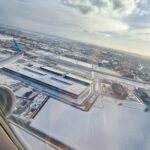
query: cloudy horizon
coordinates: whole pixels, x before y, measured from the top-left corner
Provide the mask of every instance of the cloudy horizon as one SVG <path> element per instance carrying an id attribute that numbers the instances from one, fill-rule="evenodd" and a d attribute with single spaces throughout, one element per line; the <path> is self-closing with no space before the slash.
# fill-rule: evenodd
<path id="1" fill-rule="evenodd" d="M 150 0 L 91 0 L 27 0 L 6 0 L 4 1 L 0 0 L 0 23 L 7 25 L 15 26 L 21 28 L 29 30 L 36 31 L 59 36 L 71 39 L 107 47 L 123 50 L 134 53 L 141 54 L 146 56 L 150 56 Z"/>

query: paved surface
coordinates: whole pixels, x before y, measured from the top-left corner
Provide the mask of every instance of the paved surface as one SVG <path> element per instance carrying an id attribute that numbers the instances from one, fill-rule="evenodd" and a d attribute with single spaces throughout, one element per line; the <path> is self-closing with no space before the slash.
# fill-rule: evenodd
<path id="1" fill-rule="evenodd" d="M 58 57 L 59 56 L 54 55 L 50 56 L 50 55 L 47 57 L 53 61 L 57 62 L 59 65 L 59 63 L 64 65 L 72 67 L 83 70 L 91 72 L 92 71 L 96 72 L 97 73 L 101 76 L 101 75 L 104 76 L 106 77 L 104 78 L 108 78 L 118 80 L 118 79 L 123 82 L 127 82 L 129 84 L 133 84 L 144 85 L 144 87 L 146 83 L 149 84 L 148 82 L 138 81 L 137 81 L 133 79 L 127 78 L 121 76 L 115 75 L 105 72 L 101 71 L 95 64 L 92 68 L 92 64 L 91 66 L 84 66 L 80 64 L 77 64 L 73 61 L 76 61 L 72 59 L 73 62 L 69 61 L 63 59 L 63 60 Z"/>
<path id="2" fill-rule="evenodd" d="M 94 107 L 88 112 L 84 112 L 58 101 L 53 100 L 49 100 L 39 113 L 35 118 L 31 124 L 31 126 L 60 141 L 66 144 L 75 149 L 82 150 L 101 150 L 99 149 L 106 150 L 150 150 L 150 112 L 145 112 L 143 111 L 116 105 L 109 103 L 104 102 L 103 107 Z"/>

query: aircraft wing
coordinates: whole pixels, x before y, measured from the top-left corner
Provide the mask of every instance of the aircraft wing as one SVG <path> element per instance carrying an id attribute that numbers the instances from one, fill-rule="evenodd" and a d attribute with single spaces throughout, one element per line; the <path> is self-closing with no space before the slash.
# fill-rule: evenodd
<path id="1" fill-rule="evenodd" d="M 13 39 L 14 45 L 16 49 L 16 53 L 10 57 L 3 60 L 0 60 L 0 69 L 16 61 L 22 57 L 24 53 L 22 49 L 20 47 L 18 43 Z"/>

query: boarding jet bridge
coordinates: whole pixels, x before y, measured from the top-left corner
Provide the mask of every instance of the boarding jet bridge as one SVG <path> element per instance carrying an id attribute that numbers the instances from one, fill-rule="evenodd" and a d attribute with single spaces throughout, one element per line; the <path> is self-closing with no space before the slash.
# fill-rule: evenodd
<path id="1" fill-rule="evenodd" d="M 15 97 L 13 93 L 8 87 L 4 87 L 4 86 L 0 84 L 0 109 L 4 115 L 8 116 L 11 112 L 13 108 L 13 106 L 15 102 Z M 16 51 L 17 52 L 13 53 L 15 54 L 5 59 L 1 60 L 0 61 L 0 69 L 2 69 L 4 67 L 9 65 L 10 64 L 11 64 L 16 61 L 22 57 L 24 53 L 22 49 L 21 49 L 19 45 L 14 38 L 13 41 Z"/>

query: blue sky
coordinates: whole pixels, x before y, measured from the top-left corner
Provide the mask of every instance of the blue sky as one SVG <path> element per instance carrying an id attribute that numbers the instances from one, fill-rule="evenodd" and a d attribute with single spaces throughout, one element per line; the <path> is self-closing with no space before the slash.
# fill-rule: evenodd
<path id="1" fill-rule="evenodd" d="M 150 56 L 150 0 L 4 0 L 6 1 L 0 0 L 0 23 L 14 26 L 22 28 L 54 35 L 65 37 L 98 45 L 110 47 L 128 51 L 148 56 Z"/>

